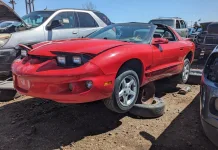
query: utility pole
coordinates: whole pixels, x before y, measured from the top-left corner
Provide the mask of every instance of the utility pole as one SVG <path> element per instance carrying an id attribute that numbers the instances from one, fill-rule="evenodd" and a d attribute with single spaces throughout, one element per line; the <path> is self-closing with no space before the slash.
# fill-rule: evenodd
<path id="1" fill-rule="evenodd" d="M 26 12 L 27 14 L 32 12 L 33 10 L 34 12 L 34 0 L 25 0 L 26 6 Z"/>
<path id="2" fill-rule="evenodd" d="M 10 0 L 9 3 L 12 4 L 12 5 L 13 11 L 15 7 L 14 7 L 16 3 L 14 0 Z"/>

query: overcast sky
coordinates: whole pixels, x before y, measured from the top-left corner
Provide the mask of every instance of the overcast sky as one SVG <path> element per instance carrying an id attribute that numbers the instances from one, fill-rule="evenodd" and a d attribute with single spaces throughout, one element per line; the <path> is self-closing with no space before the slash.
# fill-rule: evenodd
<path id="1" fill-rule="evenodd" d="M 47 7 L 48 9 L 67 8 L 82 8 L 83 4 L 88 2 L 92 2 L 96 7 L 100 11 L 106 14 L 110 18 L 112 22 L 131 22 L 135 21 L 140 22 L 147 22 L 153 18 L 162 17 L 179 17 L 184 18 L 184 20 L 190 24 L 190 23 L 201 19 L 202 22 L 209 21 L 218 21 L 218 0 L 35 0 L 35 10 L 41 10 Z M 15 0 L 16 2 L 15 11 L 21 16 L 25 15 L 26 11 L 25 6 L 25 0 Z M 6 3 L 10 5 L 8 0 L 2 0 Z"/>

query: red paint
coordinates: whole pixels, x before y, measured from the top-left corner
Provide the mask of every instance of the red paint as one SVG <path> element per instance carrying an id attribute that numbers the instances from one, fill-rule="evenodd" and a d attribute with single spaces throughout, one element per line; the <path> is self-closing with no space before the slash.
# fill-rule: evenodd
<path id="1" fill-rule="evenodd" d="M 12 66 L 12 70 L 14 77 L 15 88 L 22 94 L 42 98 L 51 99 L 58 102 L 67 103 L 83 103 L 102 99 L 110 97 L 113 91 L 114 83 L 117 73 L 121 66 L 127 61 L 131 59 L 139 59 L 143 65 L 143 76 L 141 86 L 149 82 L 174 75 L 182 72 L 183 66 L 183 61 L 189 52 L 194 53 L 195 45 L 190 41 L 184 40 L 172 29 L 171 29 L 180 41 L 170 42 L 165 41 L 163 44 L 159 44 L 162 50 L 157 46 L 150 44 L 136 44 L 110 40 L 96 39 L 77 39 L 56 41 L 50 42 L 48 41 L 34 45 L 32 50 L 28 52 L 30 56 L 37 56 L 46 57 L 48 60 L 37 60 L 27 57 L 21 60 L 15 60 Z M 56 60 L 56 56 L 53 51 L 74 53 L 76 54 L 87 53 L 97 55 L 87 63 L 77 68 L 66 68 L 57 66 Z M 90 80 L 93 82 L 93 86 L 90 90 L 85 87 L 85 82 Z M 76 89 L 71 91 L 68 87 L 71 82 Z M 105 86 L 104 83 L 112 81 L 112 84 Z"/>

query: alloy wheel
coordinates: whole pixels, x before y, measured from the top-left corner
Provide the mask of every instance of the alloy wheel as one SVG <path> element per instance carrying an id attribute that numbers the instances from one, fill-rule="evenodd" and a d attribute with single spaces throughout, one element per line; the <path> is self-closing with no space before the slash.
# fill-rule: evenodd
<path id="1" fill-rule="evenodd" d="M 136 79 L 131 75 L 126 76 L 122 81 L 121 80 L 119 91 L 119 100 L 121 104 L 122 105 L 126 107 L 127 106 L 131 105 L 134 101 L 137 94 L 138 87 L 137 86 Z"/>

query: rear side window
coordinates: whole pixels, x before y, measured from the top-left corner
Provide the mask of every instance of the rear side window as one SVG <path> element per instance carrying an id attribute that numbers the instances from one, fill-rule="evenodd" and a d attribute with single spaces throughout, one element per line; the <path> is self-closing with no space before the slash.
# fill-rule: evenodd
<path id="1" fill-rule="evenodd" d="M 186 23 L 182 20 L 180 20 L 181 28 L 186 28 Z"/>
<path id="2" fill-rule="evenodd" d="M 87 13 L 81 12 L 77 12 L 80 26 L 80 28 L 85 28 L 94 27 L 98 27 L 98 24 L 97 23 L 91 15 Z"/>
<path id="3" fill-rule="evenodd" d="M 180 23 L 177 19 L 176 22 L 176 29 L 180 29 L 181 27 L 180 28 Z"/>
<path id="4" fill-rule="evenodd" d="M 111 22 L 105 14 L 97 12 L 93 12 L 107 25 L 111 25 L 112 23 Z"/>

